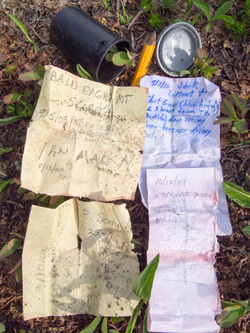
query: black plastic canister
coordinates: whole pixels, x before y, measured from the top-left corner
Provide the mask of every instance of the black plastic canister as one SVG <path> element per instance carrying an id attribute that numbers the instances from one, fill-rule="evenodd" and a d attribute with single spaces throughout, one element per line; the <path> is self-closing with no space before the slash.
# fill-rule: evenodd
<path id="1" fill-rule="evenodd" d="M 112 81 L 115 78 L 121 73 L 125 66 L 117 66 L 105 59 L 105 56 L 112 46 L 116 45 L 119 52 L 132 49 L 128 40 L 120 36 L 76 7 L 69 6 L 58 12 L 52 21 L 50 29 L 50 38 L 52 43 L 56 46 L 71 60 L 75 63 L 80 65 L 87 71 L 98 81 L 104 83 Z"/>

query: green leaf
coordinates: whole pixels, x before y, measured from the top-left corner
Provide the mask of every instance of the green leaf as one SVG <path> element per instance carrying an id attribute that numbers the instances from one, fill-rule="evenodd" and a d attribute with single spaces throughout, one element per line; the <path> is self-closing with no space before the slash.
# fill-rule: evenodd
<path id="1" fill-rule="evenodd" d="M 106 61 L 111 62 L 112 60 L 113 54 L 115 53 L 110 53 L 112 52 L 108 53 L 105 55 L 105 57 Z"/>
<path id="2" fill-rule="evenodd" d="M 20 100 L 20 98 L 24 95 L 17 93 L 13 93 L 6 95 L 4 98 L 4 102 L 7 104 L 11 104 L 15 103 Z"/>
<path id="3" fill-rule="evenodd" d="M 32 44 L 35 51 L 37 54 L 38 48 L 38 47 L 36 43 L 32 40 L 28 34 L 27 30 L 24 24 L 15 16 L 11 14 L 9 14 L 10 17 L 12 21 L 16 24 L 26 37 L 28 42 Z"/>
<path id="4" fill-rule="evenodd" d="M 198 13 L 191 22 L 192 25 L 194 26 L 197 21 L 198 20 L 201 13 Z"/>
<path id="5" fill-rule="evenodd" d="M 34 42 L 31 40 L 30 42 L 32 43 L 35 53 L 37 53 L 38 49 L 38 45 Z"/>
<path id="6" fill-rule="evenodd" d="M 209 22 L 211 20 L 210 15 L 210 8 L 209 4 L 201 1 L 195 0 L 193 2 L 194 5 L 203 11 L 206 16 Z"/>
<path id="7" fill-rule="evenodd" d="M 9 14 L 10 17 L 12 21 L 16 24 L 26 37 L 29 42 L 33 42 L 32 41 L 29 36 L 26 28 L 24 24 L 15 16 L 11 14 Z"/>
<path id="8" fill-rule="evenodd" d="M 130 22 L 133 18 L 133 16 L 131 15 L 129 15 L 127 21 L 128 22 Z"/>
<path id="9" fill-rule="evenodd" d="M 21 117 L 19 116 L 11 116 L 13 117 L 4 118 L 0 119 L 0 126 L 5 126 L 9 124 L 13 123 L 21 119 Z"/>
<path id="10" fill-rule="evenodd" d="M 235 21 L 232 17 L 225 15 L 222 15 L 214 17 L 211 21 L 220 20 L 233 24 L 235 23 Z"/>
<path id="11" fill-rule="evenodd" d="M 77 71 L 80 76 L 86 79 L 93 80 L 95 79 L 79 64 L 77 64 Z"/>
<path id="12" fill-rule="evenodd" d="M 20 259 L 16 265 L 15 264 L 14 268 L 11 269 L 8 273 L 8 274 L 12 274 L 13 273 L 20 267 L 22 263 L 22 259 Z"/>
<path id="13" fill-rule="evenodd" d="M 212 63 L 214 59 L 212 57 L 211 59 L 207 59 L 206 62 L 208 64 Z"/>
<path id="14" fill-rule="evenodd" d="M 102 333 L 108 333 L 107 323 L 108 319 L 107 317 L 104 317 L 103 320 L 101 327 Z"/>
<path id="15" fill-rule="evenodd" d="M 249 311 L 250 311 L 249 304 L 250 306 L 250 301 L 248 300 L 241 301 L 241 300 L 232 299 L 234 302 L 240 305 Z"/>
<path id="16" fill-rule="evenodd" d="M 225 308 L 229 306 L 234 306 L 235 304 L 235 303 L 227 301 L 221 300 L 221 304 L 222 308 Z"/>
<path id="17" fill-rule="evenodd" d="M 127 49 L 126 48 L 127 55 L 129 59 L 133 60 L 133 54 Z"/>
<path id="18" fill-rule="evenodd" d="M 191 72 L 187 70 L 182 70 L 184 71 L 181 71 L 180 75 L 182 76 L 186 75 L 190 75 L 191 73 Z"/>
<path id="19" fill-rule="evenodd" d="M 126 18 L 125 20 L 124 16 L 120 15 L 119 18 L 121 23 L 124 24 L 126 23 Z"/>
<path id="20" fill-rule="evenodd" d="M 136 65 L 135 64 L 135 60 L 133 59 L 128 59 L 128 60 L 125 65 L 128 67 Z"/>
<path id="21" fill-rule="evenodd" d="M 114 330 L 109 330 L 109 333 L 120 333 L 118 331 Z"/>
<path id="22" fill-rule="evenodd" d="M 103 0 L 103 2 L 107 10 L 111 10 L 112 9 L 111 6 L 109 6 L 108 0 Z"/>
<path id="23" fill-rule="evenodd" d="M 218 68 L 218 66 L 212 66 L 214 67 L 210 67 L 210 71 L 213 75 L 214 74 L 217 72 Z"/>
<path id="24" fill-rule="evenodd" d="M 19 247 L 22 243 L 23 241 L 20 239 L 14 238 L 6 244 L 4 245 L 0 252 L 0 259 L 4 259 L 6 258 L 15 252 Z"/>
<path id="25" fill-rule="evenodd" d="M 193 73 L 193 75 L 196 75 L 198 73 L 199 69 L 198 68 L 194 68 Z M 190 76 L 191 76 L 191 75 L 190 74 Z"/>
<path id="26" fill-rule="evenodd" d="M 234 121 L 234 126 L 237 132 L 241 133 L 242 134 L 246 133 L 247 131 L 247 124 L 245 119 L 241 119 L 239 120 L 235 122 Z"/>
<path id="27" fill-rule="evenodd" d="M 238 119 L 235 112 L 233 105 L 225 98 L 223 98 L 221 104 L 222 112 L 226 114 L 228 117 L 233 119 L 237 121 Z"/>
<path id="28" fill-rule="evenodd" d="M 0 323 L 0 333 L 6 332 L 5 331 L 5 325 L 2 323 Z"/>
<path id="29" fill-rule="evenodd" d="M 115 45 L 111 47 L 109 51 L 110 53 L 114 53 L 118 52 L 118 49 L 116 45 Z"/>
<path id="30" fill-rule="evenodd" d="M 147 321 L 148 309 L 148 305 L 144 316 L 143 323 L 143 333 L 148 333 L 147 326 Z"/>
<path id="31" fill-rule="evenodd" d="M 224 123 L 228 123 L 233 121 L 233 119 L 229 118 L 221 117 L 220 119 L 216 120 L 213 124 L 215 125 Z"/>
<path id="32" fill-rule="evenodd" d="M 124 66 L 127 62 L 129 59 L 126 52 L 122 51 L 120 52 L 118 52 L 114 54 L 112 58 L 112 63 L 113 61 L 114 65 L 119 66 Z"/>
<path id="33" fill-rule="evenodd" d="M 241 111 L 244 116 L 246 116 L 250 108 L 243 108 Z"/>
<path id="34" fill-rule="evenodd" d="M 208 31 L 212 29 L 212 24 L 210 23 L 209 22 L 206 26 L 205 30 Z"/>
<path id="35" fill-rule="evenodd" d="M 36 69 L 35 65 L 34 65 L 31 63 L 25 63 L 24 66 L 28 71 L 36 71 Z"/>
<path id="36" fill-rule="evenodd" d="M 39 63 L 37 67 L 37 70 L 36 70 L 38 74 L 40 77 L 40 78 L 44 78 L 44 76 L 46 71 L 44 66 L 43 66 Z"/>
<path id="37" fill-rule="evenodd" d="M 102 317 L 97 316 L 91 323 L 88 327 L 83 330 L 82 330 L 78 333 L 93 333 L 100 322 L 102 318 Z"/>
<path id="38" fill-rule="evenodd" d="M 128 321 L 128 325 L 125 332 L 126 333 L 133 333 L 133 330 L 137 319 L 141 309 L 144 303 L 144 300 L 141 299 L 134 310 L 131 317 L 130 318 L 129 323 Z"/>
<path id="39" fill-rule="evenodd" d="M 12 184 L 15 182 L 11 179 L 10 179 L 6 181 L 0 181 L 0 193 L 8 184 Z"/>
<path id="40" fill-rule="evenodd" d="M 22 268 L 21 261 L 20 259 L 20 264 L 15 271 L 15 276 L 17 283 L 21 283 L 22 281 Z"/>
<path id="41" fill-rule="evenodd" d="M 133 293 L 137 295 L 140 299 L 147 301 L 149 301 L 151 294 L 152 287 L 155 273 L 159 263 L 159 253 L 146 267 L 140 274 L 136 280 L 132 289 Z"/>
<path id="42" fill-rule="evenodd" d="M 40 193 L 28 192 L 29 193 L 24 193 L 23 196 L 23 200 L 27 201 L 28 200 L 34 200 L 40 198 L 41 194 Z"/>
<path id="43" fill-rule="evenodd" d="M 232 326 L 242 315 L 243 311 L 243 308 L 239 305 L 234 305 L 236 306 L 227 307 L 224 309 L 223 309 L 221 314 L 217 316 L 217 320 L 219 325 L 223 328 L 228 328 Z"/>
<path id="44" fill-rule="evenodd" d="M 120 322 L 124 320 L 124 317 L 112 317 L 112 319 L 111 317 L 112 321 L 116 322 Z"/>
<path id="45" fill-rule="evenodd" d="M 219 7 L 215 13 L 214 17 L 213 18 L 216 16 L 224 15 L 225 14 L 230 10 L 233 5 L 233 2 L 232 1 L 228 1 L 224 3 L 224 5 L 223 3 L 221 7 Z"/>
<path id="46" fill-rule="evenodd" d="M 231 96 L 232 96 L 234 100 L 236 105 L 237 105 L 240 110 L 241 110 L 242 106 L 243 106 L 239 99 L 240 98 L 236 95 L 238 94 L 236 94 L 231 91 Z"/>
<path id="47" fill-rule="evenodd" d="M 40 75 L 37 72 L 33 71 L 28 71 L 30 72 L 21 73 L 19 76 L 19 80 L 24 81 L 39 80 L 41 79 Z"/>
<path id="48" fill-rule="evenodd" d="M 64 202 L 64 196 L 56 196 L 51 198 L 49 203 L 50 207 L 51 208 L 55 209 L 56 208 L 61 204 Z"/>
<path id="49" fill-rule="evenodd" d="M 198 56 L 200 59 L 204 59 L 208 58 L 208 54 L 207 51 L 201 48 L 198 48 L 196 51 Z"/>
<path id="50" fill-rule="evenodd" d="M 18 66 L 17 64 L 13 62 L 13 63 L 8 64 L 4 71 L 9 73 L 13 73 L 17 70 Z"/>
<path id="51" fill-rule="evenodd" d="M 13 150 L 13 148 L 11 147 L 2 148 L 4 147 L 0 148 L 0 155 L 5 154 L 3 153 L 7 153 Z"/>
<path id="52" fill-rule="evenodd" d="M 224 191 L 229 198 L 237 203 L 241 206 L 246 208 L 250 208 L 250 193 L 245 191 L 243 188 L 232 183 L 227 181 L 228 182 L 223 182 L 222 186 Z"/>
<path id="53" fill-rule="evenodd" d="M 138 241 L 134 238 L 132 238 L 131 243 L 135 245 L 136 249 L 137 248 L 142 246 L 142 243 Z"/>
<path id="54" fill-rule="evenodd" d="M 250 226 L 248 226 L 242 229 L 246 234 L 250 236 Z"/>
<path id="55" fill-rule="evenodd" d="M 26 238 L 24 236 L 20 234 L 15 232 L 12 232 L 9 234 L 17 236 L 19 238 L 24 240 Z"/>
<path id="56" fill-rule="evenodd" d="M 242 111 L 244 108 L 246 104 L 247 100 L 246 98 L 243 102 L 240 102 L 239 98 L 236 93 L 231 92 L 231 96 L 232 96 L 235 102 L 235 103 L 240 111 Z"/>

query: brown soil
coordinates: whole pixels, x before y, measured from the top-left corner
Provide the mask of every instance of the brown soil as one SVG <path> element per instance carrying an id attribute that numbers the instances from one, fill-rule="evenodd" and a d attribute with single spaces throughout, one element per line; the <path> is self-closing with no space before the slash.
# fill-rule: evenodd
<path id="1" fill-rule="evenodd" d="M 23 92 L 28 86 L 33 88 L 33 84 L 21 82 L 18 78 L 18 74 L 24 71 L 24 64 L 29 62 L 34 63 L 39 60 L 43 65 L 52 64 L 77 74 L 75 66 L 60 53 L 49 41 L 49 28 L 51 20 L 58 11 L 67 5 L 76 5 L 93 17 L 131 41 L 134 53 L 138 54 L 137 61 L 147 37 L 152 31 L 149 25 L 147 15 L 139 12 L 138 5 L 140 1 L 125 1 L 127 13 L 134 17 L 138 14 L 137 18 L 132 25 L 123 25 L 119 23 L 119 17 L 122 13 L 120 0 L 111 0 L 112 11 L 107 11 L 101 0 L 88 1 L 44 0 L 2 0 L 0 7 L 1 33 L 0 38 L 0 49 L 7 60 L 15 61 L 18 65 L 19 70 L 13 74 L 4 73 L 1 81 L 0 102 L 0 118 L 6 117 L 6 105 L 3 101 L 4 96 L 14 91 Z M 195 26 L 201 36 L 203 47 L 208 53 L 210 58 L 214 58 L 214 65 L 218 65 L 219 70 L 211 81 L 220 87 L 222 97 L 228 96 L 232 91 L 244 98 L 249 92 L 249 40 L 247 33 L 239 42 L 230 34 L 221 21 L 215 21 L 211 31 L 205 31 L 206 20 L 202 15 Z M 249 237 L 241 229 L 250 224 L 250 212 L 228 199 L 228 203 L 233 231 L 231 236 L 219 237 L 220 251 L 217 256 L 216 268 L 219 290 L 222 299 L 229 301 L 233 299 L 244 300 L 249 297 Z M 7 333 L 18 332 L 78 332 L 89 324 L 94 317 L 89 315 L 82 315 L 63 317 L 53 317 L 24 321 L 22 313 L 22 285 L 16 281 L 15 274 L 9 272 L 15 265 L 21 257 L 21 249 L 14 254 L 1 262 L 0 281 L 1 298 L 0 303 L 0 323 L 4 323 Z M 221 163 L 225 180 L 231 181 L 249 191 L 249 182 L 246 176 L 249 167 L 250 155 L 249 144 L 250 134 L 239 135 L 231 133 L 231 125 L 221 125 Z M 19 185 L 13 184 L 6 187 L 0 194 L 0 248 L 16 235 L 12 233 L 25 235 L 31 204 L 43 204 L 35 200 L 29 200 L 19 191 Z M 20 121 L 11 125 L 0 127 L 0 141 L 4 147 L 13 147 L 12 151 L 0 156 L 0 180 L 20 179 L 22 156 L 29 119 L 25 118 Z M 146 256 L 148 233 L 148 213 L 141 201 L 138 189 L 134 202 L 127 202 L 127 206 L 130 211 L 134 237 L 144 245 L 137 250 L 142 269 L 146 264 Z M 9 18 L 8 13 L 16 15 L 26 26 L 31 37 L 38 43 L 40 50 L 37 56 L 22 33 Z M 246 333 L 249 329 L 249 317 L 247 316 L 238 320 L 231 328 L 221 329 L 221 333 Z M 177 0 L 178 10 L 175 14 L 168 10 L 162 13 L 165 18 L 165 26 L 184 12 L 187 4 Z M 128 68 L 122 75 L 110 84 L 129 86 L 134 72 L 134 68 Z M 109 329 L 114 329 L 120 332 L 125 332 L 126 323 L 114 323 L 109 318 Z M 153 59 L 147 74 L 155 74 L 164 75 Z M 143 310 L 137 322 L 134 332 L 142 333 Z M 232 15 L 241 8 L 243 2 L 239 1 L 232 9 L 230 13 Z M 217 1 L 213 0 L 209 2 L 213 11 L 218 7 Z M 195 15 L 194 9 L 191 16 Z M 33 94 L 38 97 L 38 92 Z"/>

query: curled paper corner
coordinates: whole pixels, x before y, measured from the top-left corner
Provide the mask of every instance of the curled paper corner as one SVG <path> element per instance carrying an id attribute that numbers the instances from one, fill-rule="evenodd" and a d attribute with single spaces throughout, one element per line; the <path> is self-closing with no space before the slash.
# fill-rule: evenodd
<path id="1" fill-rule="evenodd" d="M 209 93 L 211 93 L 217 90 L 217 91 L 220 97 L 220 91 L 219 87 L 207 79 L 205 78 L 199 78 L 203 80 L 205 86 L 206 86 L 208 94 Z M 219 102 L 221 100 L 220 98 Z"/>
<path id="2" fill-rule="evenodd" d="M 46 71 L 51 69 L 53 66 L 49 64 L 50 65 L 45 65 L 44 67 Z"/>

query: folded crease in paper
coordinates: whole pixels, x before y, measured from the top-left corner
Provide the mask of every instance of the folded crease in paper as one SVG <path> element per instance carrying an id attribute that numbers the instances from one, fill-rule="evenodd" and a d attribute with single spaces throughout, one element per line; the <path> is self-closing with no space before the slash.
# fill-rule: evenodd
<path id="1" fill-rule="evenodd" d="M 220 161 L 220 129 L 219 125 L 214 125 L 214 121 L 220 116 L 220 104 L 221 98 L 219 88 L 211 82 L 203 78 L 167 78 L 153 75 L 142 78 L 139 86 L 149 88 L 149 93 L 147 109 L 147 113 L 146 134 L 143 155 L 143 160 L 139 184 L 142 200 L 145 206 L 148 206 L 147 179 L 146 169 L 163 168 L 194 168 L 211 167 L 216 168 L 216 182 L 218 198 L 217 217 L 217 235 L 230 235 L 232 231 L 227 204 L 226 197 L 222 189 L 222 183 L 223 179 Z"/>
<path id="2" fill-rule="evenodd" d="M 149 217 L 150 228 L 149 239 L 149 247 L 147 257 L 150 262 L 156 253 L 160 253 L 160 262 L 155 275 L 151 296 L 148 317 L 148 328 L 150 332 L 183 333 L 201 333 L 220 332 L 214 317 L 221 311 L 219 294 L 214 266 L 216 252 L 218 252 L 218 246 L 216 231 L 217 216 L 215 212 L 218 202 L 216 183 L 216 168 L 167 168 L 165 169 L 147 169 L 147 176 Z"/>
<path id="3" fill-rule="evenodd" d="M 149 208 L 149 245 L 147 255 L 148 263 L 152 260 L 156 254 L 160 253 L 160 261 L 155 276 L 149 305 L 148 318 L 148 328 L 149 332 L 166 333 L 215 333 L 220 331 L 220 326 L 216 323 L 215 316 L 221 312 L 220 299 L 214 266 L 216 254 L 219 250 L 217 235 L 228 235 L 232 232 L 225 195 L 222 188 L 223 178 L 220 163 L 220 140 L 219 125 L 213 124 L 219 115 L 220 109 L 220 95 L 219 88 L 207 80 L 202 78 L 177 79 L 165 78 L 154 75 L 145 77 L 141 81 L 141 86 L 149 88 L 149 94 L 147 112 L 146 134 L 143 158 L 143 162 L 139 184 L 143 202 Z"/>
<path id="4" fill-rule="evenodd" d="M 38 102 L 30 125 L 28 129 L 22 165 L 21 180 L 22 187 L 26 188 L 36 193 L 44 193 L 50 195 L 66 195 L 78 197 L 87 197 L 94 200 L 103 201 L 111 201 L 121 199 L 133 200 L 140 172 L 142 161 L 141 151 L 144 145 L 147 101 L 148 95 L 147 88 L 123 87 L 110 87 L 106 85 L 81 78 L 54 66 L 47 66 Z M 32 168 L 32 177 L 29 175 Z"/>
<path id="5" fill-rule="evenodd" d="M 124 205 L 116 205 L 108 203 L 92 202 L 83 202 L 76 199 L 70 199 L 62 204 L 56 209 L 49 209 L 32 205 L 23 253 L 23 308 L 25 320 L 38 317 L 71 315 L 76 314 L 89 314 L 103 316 L 130 316 L 138 302 L 137 296 L 132 293 L 132 287 L 139 273 L 139 264 L 131 242 L 132 236 L 129 215 Z"/>

